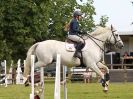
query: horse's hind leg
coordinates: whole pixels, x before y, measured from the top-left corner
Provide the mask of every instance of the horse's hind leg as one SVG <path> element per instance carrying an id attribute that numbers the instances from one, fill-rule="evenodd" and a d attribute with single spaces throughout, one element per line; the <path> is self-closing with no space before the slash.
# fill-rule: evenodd
<path id="1" fill-rule="evenodd" d="M 48 57 L 50 58 L 44 58 L 45 60 L 38 59 L 38 60 L 35 64 L 35 68 L 42 67 L 48 66 L 47 65 L 52 63 L 53 59 L 54 58 Z"/>
<path id="2" fill-rule="evenodd" d="M 49 64 L 52 63 L 52 58 L 51 59 L 48 59 L 44 61 L 40 61 L 40 60 L 37 61 L 34 66 L 34 69 L 38 68 L 43 67 Z M 29 78 L 30 78 L 30 75 L 28 76 L 28 80 L 25 82 L 25 86 L 28 86 L 29 85 Z M 31 67 L 30 67 L 31 68 Z M 31 70 L 31 69 L 30 69 Z M 30 72 L 31 72 L 31 71 Z M 41 72 L 41 71 L 40 71 Z"/>
<path id="3" fill-rule="evenodd" d="M 35 69 L 38 68 L 45 66 L 47 64 L 44 64 L 44 62 L 39 61 L 35 63 L 35 68 L 34 66 Z"/>

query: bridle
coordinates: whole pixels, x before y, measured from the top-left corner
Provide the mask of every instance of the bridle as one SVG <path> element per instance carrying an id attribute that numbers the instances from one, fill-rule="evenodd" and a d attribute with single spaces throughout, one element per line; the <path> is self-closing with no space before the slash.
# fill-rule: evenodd
<path id="1" fill-rule="evenodd" d="M 110 37 L 109 41 L 107 42 L 110 42 L 111 38 L 113 36 L 115 41 L 113 45 L 115 46 L 117 43 L 121 41 L 122 40 L 117 40 L 116 37 L 116 35 L 119 36 L 117 35 L 119 34 L 115 34 L 116 30 L 112 30 L 111 28 L 111 31 L 112 35 Z"/>
<path id="2" fill-rule="evenodd" d="M 107 52 L 105 50 L 105 46 L 108 45 L 112 46 L 110 45 L 116 46 L 117 43 L 121 41 L 122 40 L 117 40 L 116 36 L 115 35 L 116 30 L 114 31 L 111 27 L 111 36 L 108 38 L 111 38 L 105 41 L 98 39 L 88 33 L 87 32 L 87 40 L 89 38 L 100 48 L 103 52 Z M 104 48 L 101 47 L 95 40 L 105 43 L 105 44 Z M 113 36 L 115 41 L 114 44 L 110 43 L 112 36 Z M 82 38 L 85 42 L 86 39 L 84 39 L 82 36 Z"/>

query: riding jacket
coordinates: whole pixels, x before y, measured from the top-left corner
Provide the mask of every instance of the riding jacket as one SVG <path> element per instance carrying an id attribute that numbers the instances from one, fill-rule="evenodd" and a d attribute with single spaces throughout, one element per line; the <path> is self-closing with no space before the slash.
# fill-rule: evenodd
<path id="1" fill-rule="evenodd" d="M 79 27 L 79 23 L 77 19 L 73 18 L 70 23 L 69 31 L 69 35 L 78 35 L 80 32 Z"/>

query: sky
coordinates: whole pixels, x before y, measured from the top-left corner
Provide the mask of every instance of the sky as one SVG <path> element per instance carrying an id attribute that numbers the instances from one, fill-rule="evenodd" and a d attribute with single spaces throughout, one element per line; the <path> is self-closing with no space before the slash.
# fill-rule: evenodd
<path id="1" fill-rule="evenodd" d="M 94 4 L 93 4 L 95 8 L 96 14 L 96 16 L 94 16 L 94 19 L 96 23 L 99 23 L 100 19 L 101 16 L 103 15 L 107 15 L 109 18 L 107 25 L 108 26 L 110 26 L 112 24 L 115 28 L 116 30 L 124 32 L 122 31 L 133 31 L 133 25 L 130 24 L 133 22 L 133 6 L 131 2 L 132 1 L 133 1 L 133 0 L 98 0 L 94 0 Z M 85 2 L 88 0 L 82 0 Z M 79 1 L 81 0 L 76 0 Z"/>

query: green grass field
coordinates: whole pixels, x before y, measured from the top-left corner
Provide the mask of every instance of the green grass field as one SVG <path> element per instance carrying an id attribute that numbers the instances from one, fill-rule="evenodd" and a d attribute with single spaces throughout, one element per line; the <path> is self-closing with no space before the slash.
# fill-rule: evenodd
<path id="1" fill-rule="evenodd" d="M 102 92 L 102 88 L 103 89 L 99 83 L 91 83 L 87 84 L 81 83 L 69 83 L 67 84 L 68 94 L 68 99 L 133 99 L 133 83 L 111 83 L 109 89 L 110 89 L 108 93 L 106 94 Z M 10 85 L 6 88 L 2 86 L 0 86 L 0 99 L 29 99 L 29 95 L 30 93 L 31 87 L 25 87 L 22 85 Z M 54 84 L 52 83 L 48 84 L 47 82 L 45 85 L 45 99 L 54 99 Z M 63 98 L 63 91 L 61 94 Z M 63 99 L 62 97 L 61 99 Z"/>

